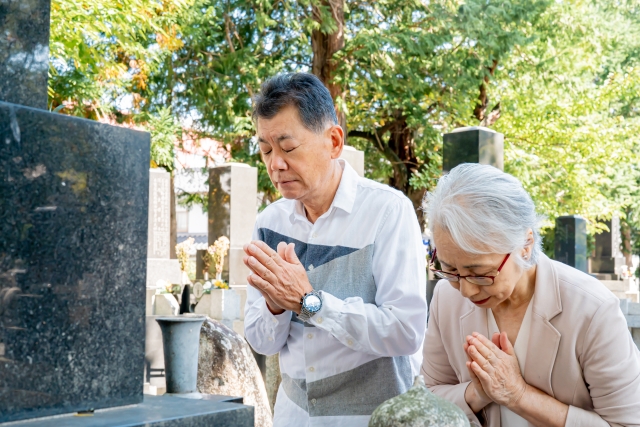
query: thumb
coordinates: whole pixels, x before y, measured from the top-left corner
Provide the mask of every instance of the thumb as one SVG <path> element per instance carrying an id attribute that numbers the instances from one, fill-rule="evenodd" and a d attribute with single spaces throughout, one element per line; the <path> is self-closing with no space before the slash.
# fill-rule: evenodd
<path id="1" fill-rule="evenodd" d="M 502 336 L 498 333 L 494 333 L 491 339 L 493 343 L 497 347 L 502 349 L 500 341 L 500 336 Z"/>
<path id="2" fill-rule="evenodd" d="M 295 243 L 291 243 L 286 246 L 285 251 L 285 260 L 290 263 L 295 264 L 300 264 L 300 262 L 295 251 Z"/>
<path id="3" fill-rule="evenodd" d="M 285 259 L 285 252 L 287 245 L 285 242 L 279 242 L 276 249 L 279 256 L 283 259 Z"/>
<path id="4" fill-rule="evenodd" d="M 502 332 L 499 337 L 500 341 L 500 346 L 502 350 L 506 353 L 511 356 L 515 355 L 514 349 L 510 341 L 509 340 L 506 332 Z"/>

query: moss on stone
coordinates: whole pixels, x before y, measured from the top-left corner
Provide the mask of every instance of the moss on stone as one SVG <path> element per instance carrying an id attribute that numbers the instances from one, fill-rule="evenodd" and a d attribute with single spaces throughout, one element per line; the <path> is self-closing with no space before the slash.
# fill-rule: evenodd
<path id="1" fill-rule="evenodd" d="M 426 388 L 422 376 L 417 376 L 413 386 L 405 393 L 382 403 L 373 413 L 368 426 L 375 427 L 469 427 L 469 422 L 463 411 L 454 404 L 432 393 Z"/>

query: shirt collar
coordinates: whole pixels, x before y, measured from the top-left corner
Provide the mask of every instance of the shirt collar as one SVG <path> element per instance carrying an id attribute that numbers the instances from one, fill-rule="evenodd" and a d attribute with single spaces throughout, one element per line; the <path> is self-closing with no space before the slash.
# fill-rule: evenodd
<path id="1" fill-rule="evenodd" d="M 342 210 L 348 213 L 352 212 L 356 197 L 358 181 L 359 177 L 357 173 L 350 164 L 343 159 L 338 159 L 338 161 L 343 170 L 339 186 L 333 200 L 333 201 L 328 211 L 329 213 L 334 207 Z M 299 201 L 294 201 L 293 206 L 293 210 L 290 215 L 290 219 L 292 223 L 297 219 L 303 220 L 307 220 L 303 204 Z"/>

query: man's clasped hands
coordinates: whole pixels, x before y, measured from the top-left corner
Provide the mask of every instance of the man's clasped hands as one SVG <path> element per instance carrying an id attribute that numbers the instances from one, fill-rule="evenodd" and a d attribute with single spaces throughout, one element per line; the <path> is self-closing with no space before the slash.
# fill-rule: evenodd
<path id="1" fill-rule="evenodd" d="M 295 253 L 295 243 L 280 242 L 277 247 L 277 251 L 272 250 L 265 242 L 255 240 L 243 247 L 245 254 L 243 258 L 244 264 L 253 272 L 248 277 L 248 283 L 261 292 L 265 299 L 268 308 L 274 314 L 282 314 L 286 309 L 300 314 L 301 302 L 304 295 L 313 290 L 308 278 L 304 267 Z"/>

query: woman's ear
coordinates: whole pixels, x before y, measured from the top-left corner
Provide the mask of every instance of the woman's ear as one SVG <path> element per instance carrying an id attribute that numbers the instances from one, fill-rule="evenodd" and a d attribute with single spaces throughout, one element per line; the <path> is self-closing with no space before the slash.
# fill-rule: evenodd
<path id="1" fill-rule="evenodd" d="M 528 260 L 531 256 L 531 254 L 533 250 L 533 246 L 535 242 L 535 241 L 532 229 L 528 229 L 526 236 L 525 245 L 523 249 L 522 257 L 524 260 Z"/>

